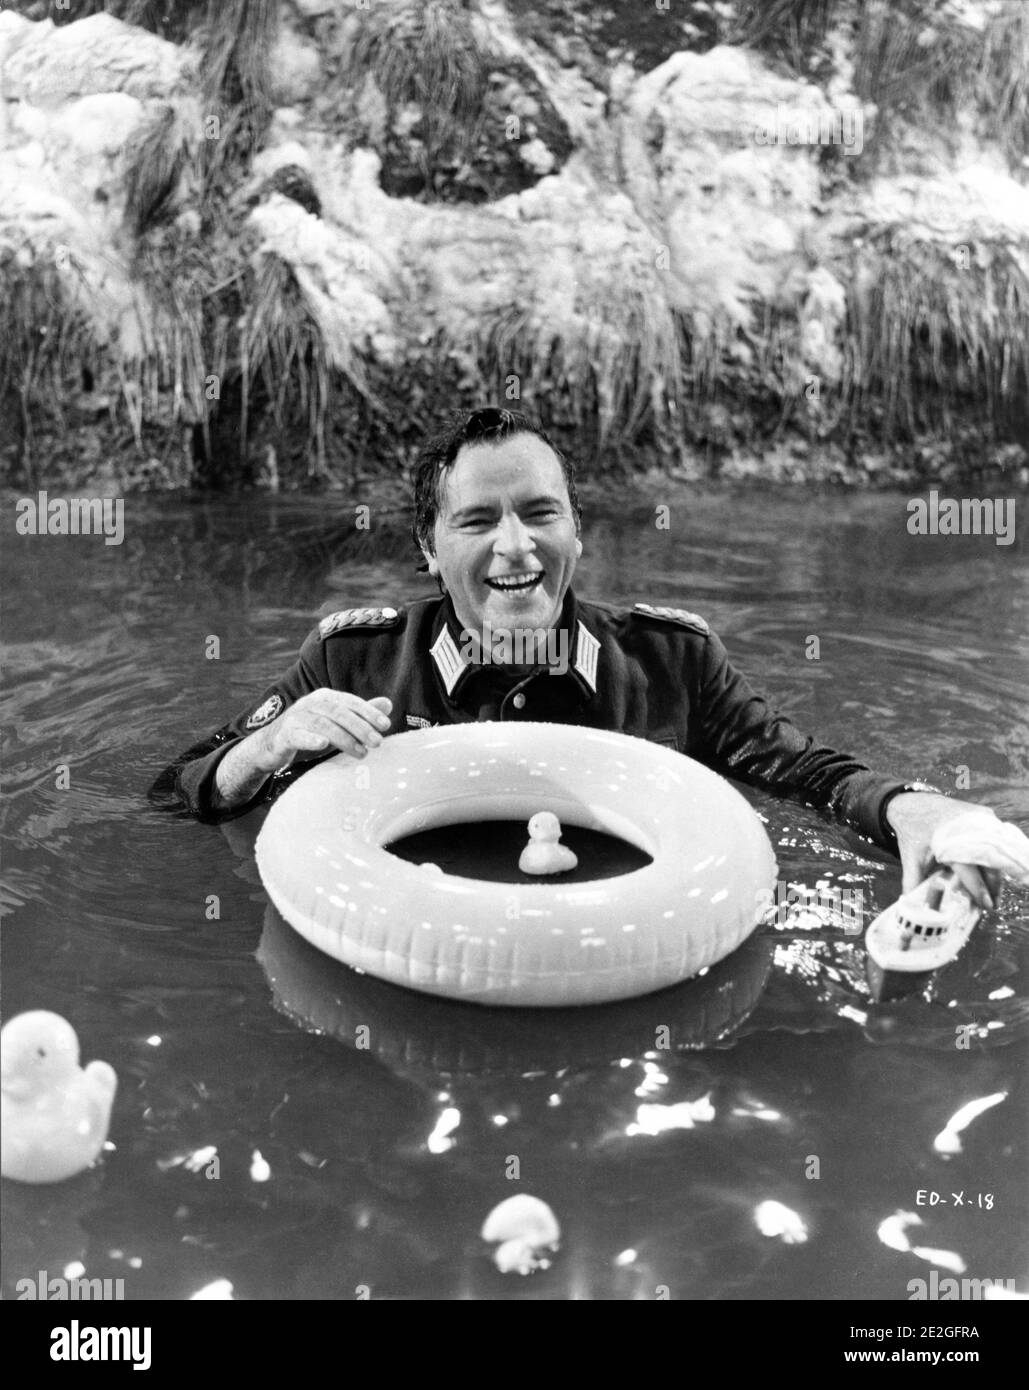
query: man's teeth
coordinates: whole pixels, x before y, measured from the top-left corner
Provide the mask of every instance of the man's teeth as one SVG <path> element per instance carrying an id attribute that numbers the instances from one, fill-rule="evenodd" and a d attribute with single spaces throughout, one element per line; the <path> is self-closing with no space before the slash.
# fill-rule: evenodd
<path id="1" fill-rule="evenodd" d="M 492 578 L 487 581 L 492 587 L 504 589 L 518 589 L 530 587 L 538 582 L 543 576 L 539 573 L 497 577 Z"/>

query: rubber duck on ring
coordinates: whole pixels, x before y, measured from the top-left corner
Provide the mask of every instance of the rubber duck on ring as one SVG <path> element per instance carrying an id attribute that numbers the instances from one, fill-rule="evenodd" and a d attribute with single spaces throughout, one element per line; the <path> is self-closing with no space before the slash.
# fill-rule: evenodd
<path id="1" fill-rule="evenodd" d="M 522 852 L 519 861 L 519 868 L 522 873 L 537 875 L 551 875 L 570 871 L 577 866 L 578 860 L 574 852 L 559 843 L 562 832 L 558 817 L 550 811 L 535 813 L 528 822 L 529 842 Z"/>

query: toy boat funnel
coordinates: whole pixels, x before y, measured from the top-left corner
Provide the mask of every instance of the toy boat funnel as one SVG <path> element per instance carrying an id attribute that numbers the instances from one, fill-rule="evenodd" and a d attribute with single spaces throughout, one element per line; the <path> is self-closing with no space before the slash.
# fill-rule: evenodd
<path id="1" fill-rule="evenodd" d="M 948 867 L 936 871 L 913 891 L 903 895 L 875 919 L 866 932 L 866 945 L 870 958 L 883 971 L 911 974 L 932 972 L 954 960 L 963 948 L 982 913 L 965 891 L 953 870 Z"/>

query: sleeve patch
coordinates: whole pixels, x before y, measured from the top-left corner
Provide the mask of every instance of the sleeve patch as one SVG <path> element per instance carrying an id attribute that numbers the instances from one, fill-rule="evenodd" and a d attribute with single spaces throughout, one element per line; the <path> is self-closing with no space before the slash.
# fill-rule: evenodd
<path id="1" fill-rule="evenodd" d="M 400 616 L 399 611 L 391 607 L 382 608 L 360 608 L 341 610 L 326 616 L 319 622 L 319 634 L 324 639 L 339 632 L 351 629 L 373 627 L 391 627 L 399 621 Z"/>
<path id="2" fill-rule="evenodd" d="M 249 715 L 245 724 L 245 729 L 255 729 L 269 723 L 279 716 L 284 704 L 282 697 L 274 693 Z"/>
<path id="3" fill-rule="evenodd" d="M 637 602 L 634 606 L 634 611 L 644 616 L 659 620 L 671 622 L 708 634 L 710 629 L 706 620 L 700 616 L 687 610 L 669 607 L 659 607 Z"/>

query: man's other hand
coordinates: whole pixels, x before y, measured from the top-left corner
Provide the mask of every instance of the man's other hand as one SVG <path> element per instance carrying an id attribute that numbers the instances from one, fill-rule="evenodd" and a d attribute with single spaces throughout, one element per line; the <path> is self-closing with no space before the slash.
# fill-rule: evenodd
<path id="1" fill-rule="evenodd" d="M 934 858 L 931 844 L 934 831 L 947 821 L 976 810 L 983 811 L 987 809 L 965 801 L 949 798 L 933 792 L 904 792 L 894 797 L 886 809 L 886 817 L 896 834 L 902 867 L 902 890 L 905 894 L 915 888 L 940 866 Z M 971 865 L 957 864 L 954 869 L 962 885 L 976 904 L 985 909 L 995 907 L 999 901 L 1002 877 L 999 871 Z"/>
<path id="2" fill-rule="evenodd" d="M 283 770 L 295 761 L 318 755 L 332 749 L 361 759 L 381 744 L 384 734 L 389 731 L 392 703 L 387 697 L 375 697 L 368 701 L 350 693 L 321 688 L 302 697 L 275 720 L 254 736 L 254 764 L 267 774 Z"/>

